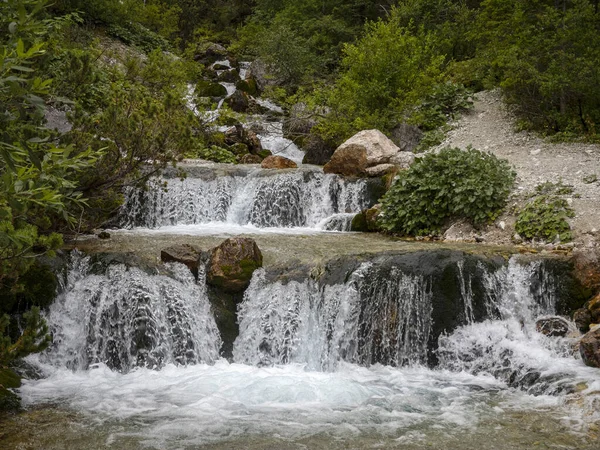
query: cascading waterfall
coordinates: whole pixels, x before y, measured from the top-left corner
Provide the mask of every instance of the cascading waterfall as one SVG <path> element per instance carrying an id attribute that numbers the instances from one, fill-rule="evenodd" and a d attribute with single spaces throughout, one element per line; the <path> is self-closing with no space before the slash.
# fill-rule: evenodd
<path id="1" fill-rule="evenodd" d="M 90 259 L 74 252 L 64 292 L 55 300 L 48 317 L 55 343 L 50 351 L 42 356 L 43 360 L 56 366 L 79 370 L 84 370 L 95 364 L 101 363 L 116 371 L 127 372 L 135 367 L 160 368 L 169 363 L 184 364 L 210 363 L 219 358 L 220 337 L 212 314 L 203 282 L 197 284 L 187 267 L 180 264 L 169 264 L 168 269 L 172 275 L 150 275 L 135 267 L 129 268 L 122 264 L 111 265 L 101 274 L 90 273 Z"/>
<path id="2" fill-rule="evenodd" d="M 379 277 L 371 264 L 366 263 L 356 270 L 346 284 L 321 287 L 311 279 L 303 282 L 292 281 L 287 284 L 265 282 L 264 272 L 255 276 L 238 313 L 240 332 L 234 348 L 234 360 L 248 364 L 262 365 L 302 363 L 313 369 L 322 370 L 334 370 L 340 361 L 366 365 L 378 362 L 393 365 L 417 364 L 425 362 L 431 317 L 431 299 L 429 287 L 422 277 L 396 273 L 387 279 Z"/>
<path id="3" fill-rule="evenodd" d="M 559 435 L 564 448 L 595 449 L 567 430 L 586 431 L 586 424 L 598 420 L 593 392 L 600 391 L 598 375 L 567 354 L 569 340 L 542 337 L 532 329 L 537 316 L 554 312 L 557 283 L 541 262 L 522 264 L 512 260 L 502 267 L 455 254 L 417 255 L 416 260 L 427 263 L 446 256 L 446 264 L 432 269 L 407 265 L 405 255 L 375 259 L 351 266 L 329 265 L 319 278 L 282 280 L 265 270 L 257 270 L 239 308 L 240 333 L 234 346 L 234 363 L 217 358 L 220 340 L 209 310 L 201 269 L 197 283 L 184 266 L 170 265 L 164 274 L 152 274 L 118 263 L 101 270 L 87 258 L 74 256 L 64 293 L 55 302 L 48 317 L 55 339 L 54 347 L 44 355 L 29 357 L 44 370 L 46 378 L 26 381 L 20 392 L 25 405 L 66 405 L 96 419 L 87 435 L 112 448 L 238 448 L 252 444 L 257 448 L 297 448 L 296 443 L 312 448 L 347 448 L 349 438 L 359 448 L 428 448 L 433 441 L 443 448 L 531 448 L 535 442 L 553 442 Z M 442 331 L 437 320 L 451 314 L 458 326 Z M 570 398 L 583 413 L 576 415 L 563 399 Z M 439 313 L 440 301 L 450 299 L 454 306 Z M 432 352 L 438 355 L 438 367 L 429 367 Z M 569 394 L 577 383 L 579 394 Z"/>
<path id="4" fill-rule="evenodd" d="M 316 171 L 298 171 L 273 174 L 262 170 L 255 170 L 248 173 L 216 177 L 156 180 L 157 187 L 142 191 L 132 189 L 128 192 L 123 211 L 122 225 L 127 228 L 136 227 L 154 228 L 186 224 L 203 224 L 215 222 L 240 225 L 250 224 L 262 228 L 275 227 L 279 228 L 300 227 L 332 229 L 347 228 L 348 222 L 347 213 L 356 213 L 369 206 L 369 198 L 366 182 L 348 182 L 334 175 L 325 175 Z"/>

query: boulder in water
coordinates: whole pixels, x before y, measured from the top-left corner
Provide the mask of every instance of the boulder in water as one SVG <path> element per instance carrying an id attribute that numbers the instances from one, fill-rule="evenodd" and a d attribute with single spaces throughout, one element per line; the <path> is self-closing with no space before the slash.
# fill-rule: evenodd
<path id="1" fill-rule="evenodd" d="M 251 154 L 247 154 L 242 156 L 239 160 L 241 164 L 260 164 L 262 160 L 262 159 L 259 155 Z"/>
<path id="2" fill-rule="evenodd" d="M 226 99 L 227 105 L 234 111 L 240 113 L 244 113 L 248 111 L 250 102 L 249 101 L 249 95 L 242 91 L 236 90 L 231 96 Z"/>
<path id="3" fill-rule="evenodd" d="M 569 324 L 567 320 L 561 317 L 556 316 L 554 317 L 543 318 L 536 321 L 536 330 L 540 333 L 550 337 L 564 337 L 568 334 L 569 330 Z"/>
<path id="4" fill-rule="evenodd" d="M 219 74 L 218 73 L 217 80 L 220 82 L 231 83 L 235 83 L 239 81 L 240 80 L 239 75 L 239 73 L 234 69 L 227 69 L 229 70 L 225 70 Z"/>
<path id="5" fill-rule="evenodd" d="M 381 230 L 377 222 L 381 209 L 381 204 L 377 204 L 370 208 L 362 211 L 355 216 L 352 221 L 351 226 L 351 231 L 368 232 L 375 232 Z"/>
<path id="6" fill-rule="evenodd" d="M 212 250 L 211 256 L 208 264 L 207 281 L 210 285 L 220 288 L 224 291 L 233 293 L 243 291 L 249 284 L 253 273 L 257 268 L 262 267 L 263 259 L 262 254 L 255 241 L 249 238 L 230 238 L 221 243 L 220 245 Z"/>
<path id="7" fill-rule="evenodd" d="M 579 348 L 581 356 L 585 364 L 591 367 L 600 368 L 600 327 L 598 327 L 583 336 L 580 342 Z"/>
<path id="8" fill-rule="evenodd" d="M 166 262 L 177 262 L 186 265 L 195 276 L 198 274 L 199 260 L 201 253 L 202 253 L 200 249 L 190 244 L 182 244 L 176 245 L 161 250 L 161 261 Z"/>
<path id="9" fill-rule="evenodd" d="M 270 155 L 263 160 L 261 164 L 261 168 L 270 169 L 280 169 L 297 168 L 297 164 L 293 161 L 287 158 L 281 156 L 275 155 Z"/>
<path id="10" fill-rule="evenodd" d="M 336 149 L 331 159 L 324 167 L 324 173 L 334 173 L 346 176 L 355 176 L 359 177 L 370 176 L 381 176 L 379 169 L 375 171 L 375 175 L 371 175 L 367 169 L 386 164 L 401 165 L 401 168 L 407 168 L 415 157 L 412 156 L 409 163 L 409 156 L 401 154 L 400 149 L 388 138 L 383 133 L 378 130 L 364 130 L 356 134 L 341 145 Z"/>

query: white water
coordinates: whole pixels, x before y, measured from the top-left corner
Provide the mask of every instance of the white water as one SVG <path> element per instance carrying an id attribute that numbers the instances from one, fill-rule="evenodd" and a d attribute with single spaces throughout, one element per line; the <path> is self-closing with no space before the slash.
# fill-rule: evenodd
<path id="1" fill-rule="evenodd" d="M 276 173 L 258 169 L 247 174 L 222 176 L 206 180 L 199 178 L 156 180 L 160 184 L 166 183 L 165 189 L 156 186 L 148 191 L 138 191 L 130 190 L 123 208 L 123 227 L 157 228 L 171 226 L 207 224 L 219 223 L 237 226 L 252 226 L 260 228 L 315 228 L 326 229 L 332 218 L 342 213 L 357 213 L 368 206 L 367 186 L 364 182 L 348 182 L 334 175 L 325 175 L 319 172 L 291 171 Z M 337 222 L 333 221 L 333 225 L 346 227 L 348 220 Z"/>

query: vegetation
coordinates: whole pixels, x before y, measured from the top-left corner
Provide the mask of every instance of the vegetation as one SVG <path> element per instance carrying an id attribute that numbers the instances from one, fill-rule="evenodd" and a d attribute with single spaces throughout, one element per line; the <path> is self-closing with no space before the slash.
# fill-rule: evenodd
<path id="1" fill-rule="evenodd" d="M 561 183 L 552 183 L 548 182 L 537 186 L 536 191 L 518 214 L 515 230 L 521 237 L 527 240 L 535 240 L 543 242 L 567 242 L 572 240 L 571 229 L 567 219 L 575 216 L 573 210 L 562 196 L 573 193 L 572 188 Z"/>
<path id="2" fill-rule="evenodd" d="M 383 197 L 380 222 L 383 229 L 408 235 L 418 235 L 437 234 L 451 219 L 465 218 L 477 227 L 495 219 L 505 206 L 516 176 L 506 161 L 498 159 L 493 155 L 470 148 L 465 151 L 455 148 L 446 148 L 438 154 L 429 154 L 417 160 L 408 170 L 400 172 L 391 188 Z"/>

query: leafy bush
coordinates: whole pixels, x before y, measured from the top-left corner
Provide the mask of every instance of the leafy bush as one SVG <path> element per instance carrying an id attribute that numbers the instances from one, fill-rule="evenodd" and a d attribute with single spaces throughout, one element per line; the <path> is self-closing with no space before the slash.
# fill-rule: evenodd
<path id="1" fill-rule="evenodd" d="M 435 85 L 432 91 L 416 109 L 411 118 L 411 122 L 420 126 L 420 128 L 426 131 L 432 131 L 444 125 L 449 120 L 455 119 L 459 113 L 469 110 L 473 106 L 472 93 L 461 84 L 450 82 Z"/>
<path id="2" fill-rule="evenodd" d="M 170 50 L 170 43 L 163 37 L 140 24 L 135 22 L 132 22 L 124 26 L 113 24 L 108 29 L 108 33 L 112 36 L 120 40 L 129 45 L 134 45 L 146 52 L 150 52 L 158 48 L 164 50 Z"/>
<path id="3" fill-rule="evenodd" d="M 465 218 L 477 227 L 496 218 L 505 205 L 516 175 L 511 169 L 507 161 L 498 159 L 494 155 L 469 148 L 464 151 L 457 148 L 445 148 L 438 154 L 429 154 L 417 160 L 408 170 L 400 172 L 394 183 L 382 200 L 381 224 L 384 229 L 409 235 L 422 235 L 438 233 L 445 223 L 454 218 Z"/>
<path id="4" fill-rule="evenodd" d="M 518 214 L 515 230 L 521 237 L 527 240 L 550 241 L 554 241 L 567 242 L 572 240 L 571 228 L 566 219 L 574 216 L 574 212 L 565 199 L 560 197 L 560 195 L 568 195 L 574 193 L 572 187 L 559 183 L 546 182 L 537 186 L 536 191 L 532 198 Z"/>

